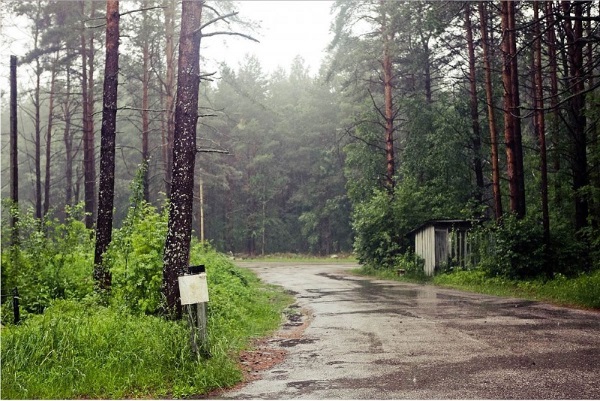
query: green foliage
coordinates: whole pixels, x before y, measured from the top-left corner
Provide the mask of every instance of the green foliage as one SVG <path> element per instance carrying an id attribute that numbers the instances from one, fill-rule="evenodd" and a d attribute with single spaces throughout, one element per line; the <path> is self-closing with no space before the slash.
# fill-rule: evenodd
<path id="1" fill-rule="evenodd" d="M 476 246 L 476 256 L 480 261 L 478 266 L 487 271 L 491 277 L 500 276 L 511 279 L 524 279 L 542 276 L 551 277 L 555 274 L 561 274 L 571 276 L 585 270 L 586 258 L 589 249 L 586 240 L 577 236 L 568 225 L 555 223 L 551 232 L 549 247 L 544 244 L 543 231 L 541 223 L 533 218 L 518 219 L 513 215 L 505 215 L 500 225 L 492 223 L 476 231 L 472 235 L 473 242 Z"/>
<path id="2" fill-rule="evenodd" d="M 130 398 L 142 396 L 178 397 L 192 393 L 201 393 L 216 387 L 233 384 L 240 379 L 240 374 L 232 360 L 228 358 L 224 344 L 216 342 L 211 360 L 198 360 L 193 357 L 189 345 L 189 331 L 184 322 L 173 322 L 150 316 L 133 316 L 121 309 L 83 305 L 70 301 L 56 302 L 43 315 L 34 317 L 21 326 L 11 327 L 3 330 L 2 367 L 2 398 L 26 399 L 105 398 Z"/>
<path id="3" fill-rule="evenodd" d="M 168 221 L 168 208 L 164 208 L 162 214 L 153 206 L 143 201 L 131 207 L 128 215 L 120 229 L 114 231 L 113 240 L 106 254 L 106 260 L 113 276 L 113 302 L 126 305 L 131 311 L 146 313 L 157 313 L 161 303 L 161 294 L 163 253 Z"/>
<path id="4" fill-rule="evenodd" d="M 398 216 L 393 209 L 394 204 L 391 200 L 388 194 L 384 191 L 380 191 L 375 193 L 373 197 L 370 201 L 362 202 L 356 206 L 353 215 L 353 229 L 355 233 L 354 251 L 357 256 L 360 263 L 368 264 L 374 267 L 387 268 L 393 267 L 394 259 L 396 255 L 400 254 L 402 250 L 401 245 L 403 234 L 401 230 L 407 227 L 400 227 L 396 219 Z"/>
<path id="5" fill-rule="evenodd" d="M 225 256 L 218 253 L 206 243 L 196 243 L 192 246 L 190 261 L 192 265 L 204 264 L 206 268 L 210 301 L 208 305 L 209 324 L 218 329 L 216 341 L 237 349 L 245 345 L 248 337 L 256 337 L 277 327 L 281 320 L 281 315 L 276 312 L 281 306 L 286 305 L 290 302 L 290 298 L 276 291 L 272 287 L 261 284 L 256 275 L 245 269 L 241 269 L 236 266 Z"/>
<path id="6" fill-rule="evenodd" d="M 371 265 L 365 265 L 353 271 L 354 273 L 369 276 L 374 276 L 379 278 L 397 281 L 402 281 L 422 283 L 431 281 L 431 277 L 425 275 L 424 268 L 424 261 L 413 253 L 412 251 L 407 251 L 406 253 L 398 255 L 394 261 L 394 267 L 378 268 Z"/>
<path id="7" fill-rule="evenodd" d="M 583 273 L 571 278 L 559 273 L 554 275 L 552 279 L 539 278 L 531 280 L 523 280 L 509 279 L 502 276 L 490 277 L 487 271 L 481 268 L 470 270 L 460 270 L 435 276 L 433 280 L 435 284 L 464 290 L 503 296 L 508 296 L 547 301 L 563 305 L 593 308 L 600 308 L 600 269 L 590 273 Z"/>
<path id="8" fill-rule="evenodd" d="M 532 277 L 543 273 L 545 264 L 545 248 L 542 228 L 539 223 L 531 219 L 519 219 L 513 215 L 505 215 L 500 225 L 492 225 L 483 229 L 484 234 L 480 238 L 489 240 L 480 242 L 481 257 L 480 266 L 492 276 L 501 276 L 513 279 L 520 278 Z"/>
<path id="9" fill-rule="evenodd" d="M 25 213 L 19 213 L 15 208 L 11 209 L 11 213 L 18 217 L 19 245 L 2 245 L 2 296 L 6 296 L 14 287 L 18 287 L 21 307 L 27 312 L 40 313 L 55 299 L 73 299 L 80 300 L 90 293 L 93 285 L 92 278 L 93 252 L 92 232 L 85 227 L 81 220 L 83 213 L 83 204 L 67 208 L 65 221 L 63 222 L 49 214 L 41 221 L 35 218 L 32 209 Z M 3 239 L 10 239 L 10 230 L 7 226 L 7 219 L 3 219 Z"/>
<path id="10" fill-rule="evenodd" d="M 255 275 L 237 267 L 206 244 L 194 244 L 192 251 L 192 264 L 206 264 L 209 288 L 208 321 L 209 345 L 212 357 L 208 359 L 196 359 L 189 348 L 189 329 L 186 322 L 174 322 L 142 314 L 139 302 L 105 307 L 96 306 L 91 299 L 87 302 L 56 301 L 41 315 L 32 317 L 19 326 L 8 326 L 3 329 L 2 366 L 2 398 L 56 398 L 120 398 L 149 397 L 153 398 L 180 397 L 205 393 L 212 389 L 233 385 L 242 378 L 235 362 L 237 352 L 248 345 L 248 339 L 262 335 L 280 325 L 282 309 L 290 303 L 290 297 L 273 288 L 262 285 Z M 115 298 L 121 299 L 124 290 L 115 284 Z M 136 242 L 132 241 L 132 249 L 136 248 Z M 128 260 L 131 267 L 135 258 Z M 148 229 L 143 227 L 143 232 L 148 233 Z"/>
<path id="11" fill-rule="evenodd" d="M 413 244 L 408 233 L 422 223 L 428 220 L 453 216 L 460 216 L 460 212 L 456 209 L 456 205 L 448 204 L 446 198 L 443 193 L 432 194 L 427 187 L 417 185 L 416 180 L 406 179 L 397 185 L 393 197 L 383 190 L 375 191 L 372 198 L 356 205 L 353 214 L 353 227 L 355 235 L 354 250 L 360 262 L 372 265 L 376 268 L 390 268 L 396 266 L 398 256 L 406 253 Z"/>
<path id="12" fill-rule="evenodd" d="M 484 232 L 489 235 L 489 241 L 481 244 L 483 251 L 481 258 L 480 266 L 492 276 L 503 276 L 511 279 L 533 277 L 543 273 L 546 258 L 542 227 L 539 223 L 531 219 L 519 219 L 514 215 L 510 214 L 504 216 L 501 224 L 484 228 Z"/>

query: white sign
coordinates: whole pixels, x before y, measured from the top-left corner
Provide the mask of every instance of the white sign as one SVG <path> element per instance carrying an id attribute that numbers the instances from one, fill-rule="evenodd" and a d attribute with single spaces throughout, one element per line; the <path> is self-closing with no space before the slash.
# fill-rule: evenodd
<path id="1" fill-rule="evenodd" d="M 195 275 L 187 275 L 178 277 L 180 293 L 181 303 L 183 305 L 193 304 L 207 302 L 209 301 L 206 273 L 202 273 Z"/>

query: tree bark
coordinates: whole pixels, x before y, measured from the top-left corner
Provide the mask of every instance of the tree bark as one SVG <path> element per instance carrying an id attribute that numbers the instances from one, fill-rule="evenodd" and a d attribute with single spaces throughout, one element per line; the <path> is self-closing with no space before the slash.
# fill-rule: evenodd
<path id="1" fill-rule="evenodd" d="M 82 101 L 83 123 L 83 146 L 84 192 L 84 198 L 85 224 L 87 228 L 92 228 L 94 223 L 95 201 L 94 197 L 95 193 L 95 182 L 96 178 L 95 169 L 94 142 L 93 113 L 93 99 L 89 99 L 93 96 L 93 81 L 93 67 L 90 65 L 88 71 L 88 64 L 92 64 L 93 49 L 88 49 L 88 46 L 85 23 L 82 19 L 81 37 L 82 77 Z M 85 0 L 80 3 L 82 15 L 85 15 Z"/>
<path id="2" fill-rule="evenodd" d="M 39 55 L 36 55 L 35 60 L 35 70 L 36 82 L 34 90 L 34 100 L 33 98 L 34 112 L 34 153 L 35 181 L 35 215 L 37 219 L 42 219 L 42 199 L 41 176 L 41 117 L 40 113 L 41 109 L 41 105 L 40 92 L 42 69 L 40 64 Z M 36 21 L 35 26 L 33 41 L 34 39 L 34 52 L 39 53 L 39 42 L 40 32 L 39 25 Z M 37 13 L 36 17 L 40 19 L 41 9 L 40 11 L 41 5 L 39 0 L 37 1 Z"/>
<path id="3" fill-rule="evenodd" d="M 583 188 L 589 184 L 589 177 L 587 169 L 587 141 L 585 107 L 584 87 L 583 52 L 584 42 L 582 41 L 583 33 L 582 19 L 583 15 L 582 3 L 578 2 L 563 1 L 562 5 L 564 16 L 564 21 L 563 25 L 567 39 L 568 73 L 569 92 L 572 94 L 569 101 L 567 110 L 569 123 L 568 129 L 572 138 L 572 159 L 571 166 L 573 177 L 573 185 L 575 208 L 575 226 L 576 230 L 586 227 L 589 210 L 587 196 L 581 193 Z M 574 21 L 571 21 L 571 8 L 574 9 Z"/>
<path id="4" fill-rule="evenodd" d="M 192 226 L 195 158 L 196 152 L 196 129 L 198 117 L 199 69 L 200 28 L 203 3 L 202 1 L 182 1 L 181 30 L 179 44 L 177 94 L 175 109 L 175 128 L 174 132 L 172 180 L 168 230 L 165 246 L 162 289 L 166 302 L 167 313 L 174 314 L 176 318 L 181 318 L 181 307 L 178 280 L 178 276 L 185 272 L 188 264 Z"/>
<path id="5" fill-rule="evenodd" d="M 541 180 L 540 187 L 542 206 L 542 218 L 544 234 L 544 243 L 549 246 L 550 240 L 550 223 L 548 203 L 548 187 L 547 164 L 546 139 L 545 131 L 544 98 L 542 69 L 541 34 L 539 15 L 539 1 L 535 1 L 533 6 L 534 8 L 534 37 L 536 38 L 534 42 L 534 122 L 534 126 L 538 141 L 540 153 L 540 166 Z"/>
<path id="6" fill-rule="evenodd" d="M 142 155 L 143 163 L 148 164 L 150 156 L 149 151 L 149 131 L 150 127 L 149 120 L 149 94 L 148 94 L 150 79 L 150 57 L 149 40 L 148 35 L 144 35 L 142 50 L 143 63 L 142 88 Z M 146 202 L 150 202 L 149 187 L 149 170 L 147 167 L 143 172 L 143 195 Z M 148 26 L 147 17 L 147 9 L 142 11 L 143 15 L 143 27 L 145 30 Z"/>
<path id="7" fill-rule="evenodd" d="M 558 81 L 557 44 L 554 19 L 553 2 L 549 1 L 545 3 L 546 18 L 548 26 L 546 34 L 548 58 L 549 75 L 550 81 L 550 107 L 552 111 L 552 118 L 550 126 L 551 139 L 554 150 L 553 155 L 553 169 L 555 173 L 559 171 L 561 166 L 560 159 L 560 154 L 558 150 L 560 146 L 559 135 L 560 112 L 558 106 Z M 561 193 L 557 189 L 554 194 Z"/>
<path id="8" fill-rule="evenodd" d="M 516 65 L 516 46 L 514 26 L 514 2 L 502 0 L 501 5 L 501 22 L 503 35 L 501 47 L 503 58 L 502 78 L 504 86 L 504 132 L 507 160 L 507 173 L 509 184 L 510 210 L 519 218 L 523 218 L 525 214 L 524 191 L 524 184 L 522 166 L 522 150 L 520 130 L 520 114 L 518 100 L 518 79 Z"/>
<path id="9" fill-rule="evenodd" d="M 65 145 L 65 205 L 71 205 L 73 197 L 73 161 L 74 157 L 73 152 L 73 137 L 71 133 L 71 120 L 72 116 L 71 111 L 70 97 L 71 87 L 71 78 L 69 69 L 66 70 L 66 94 L 62 105 L 62 109 L 64 122 L 63 140 Z"/>
<path id="10" fill-rule="evenodd" d="M 11 199 L 15 207 L 18 207 L 19 198 L 18 187 L 18 144 L 17 140 L 18 136 L 17 103 L 17 57 L 13 55 L 14 56 L 10 56 L 10 161 L 11 191 Z M 17 225 L 18 219 L 16 215 L 11 215 L 12 241 L 13 246 L 18 244 L 18 234 Z"/>
<path id="11" fill-rule="evenodd" d="M 390 33 L 390 29 L 387 21 L 385 8 L 384 6 L 385 2 L 382 0 L 380 1 L 381 13 L 381 32 L 383 43 L 382 65 L 384 92 L 385 139 L 386 167 L 386 172 L 385 181 L 387 190 L 391 193 L 393 193 L 395 185 L 394 177 L 395 173 L 394 136 L 394 126 L 393 103 L 392 93 L 393 85 L 393 77 L 392 64 L 390 52 L 390 44 L 393 40 L 393 34 Z"/>
<path id="12" fill-rule="evenodd" d="M 171 189 L 173 156 L 175 97 L 174 93 L 175 89 L 175 71 L 176 73 L 174 40 L 175 32 L 175 0 L 164 0 L 165 34 L 166 44 L 165 42 L 166 62 L 165 97 L 166 105 L 165 103 L 166 132 L 163 133 L 163 162 L 165 166 L 165 190 L 168 198 L 170 197 Z"/>
<path id="13" fill-rule="evenodd" d="M 517 200 L 517 208 L 516 213 L 518 217 L 524 217 L 526 213 L 526 200 L 523 159 L 522 137 L 520 107 L 520 91 L 519 86 L 518 63 L 516 24 L 516 2 L 511 0 L 508 3 L 509 10 L 508 17 L 508 27 L 510 50 L 510 70 L 513 100 L 512 101 L 513 108 L 510 113 L 514 121 L 514 146 L 516 174 Z"/>
<path id="14" fill-rule="evenodd" d="M 53 125 L 54 103 L 54 96 L 56 76 L 56 66 L 59 60 L 59 53 L 57 50 L 51 73 L 50 92 L 49 104 L 48 119 L 46 142 L 46 158 L 45 169 L 43 213 L 44 217 L 48 213 L 50 205 L 51 172 L 51 154 L 52 132 Z"/>
<path id="15" fill-rule="evenodd" d="M 100 181 L 99 190 L 98 213 L 96 228 L 96 237 L 94 267 L 94 277 L 97 290 L 102 291 L 110 290 L 111 285 L 111 274 L 108 268 L 103 263 L 104 254 L 110 244 L 112 236 L 114 189 L 115 153 L 117 98 L 119 59 L 119 23 L 120 17 L 118 0 L 107 0 L 106 17 L 106 52 L 103 95 L 103 104 L 101 138 Z"/>
<path id="16" fill-rule="evenodd" d="M 478 6 L 480 15 L 484 69 L 485 73 L 486 100 L 487 106 L 488 122 L 490 134 L 491 148 L 492 180 L 492 185 L 495 217 L 497 222 L 501 219 L 503 214 L 500 181 L 500 174 L 498 158 L 498 137 L 495 119 L 495 109 L 494 104 L 491 72 L 490 53 L 488 46 L 488 41 L 487 14 L 484 3 L 480 2 Z"/>
<path id="17" fill-rule="evenodd" d="M 475 57 L 471 19 L 471 8 L 469 3 L 465 3 L 465 27 L 468 51 L 469 78 L 470 109 L 472 128 L 473 164 L 476 180 L 476 190 L 475 199 L 480 203 L 482 202 L 484 189 L 484 179 L 481 155 L 481 133 L 479 119 L 477 93 L 476 80 Z"/>

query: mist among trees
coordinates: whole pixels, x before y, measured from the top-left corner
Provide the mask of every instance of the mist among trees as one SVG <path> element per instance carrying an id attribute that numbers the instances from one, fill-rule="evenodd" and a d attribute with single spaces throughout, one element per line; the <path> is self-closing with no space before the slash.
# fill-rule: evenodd
<path id="1" fill-rule="evenodd" d="M 493 273 L 516 277 L 587 272 L 598 268 L 600 243 L 599 48 L 600 3 L 596 2 L 337 1 L 333 4 L 331 28 L 334 35 L 318 73 L 311 73 L 300 55 L 287 67 L 266 74 L 258 59 L 248 54 L 239 65 L 224 65 L 208 70 L 202 53 L 182 62 L 185 31 L 200 45 L 216 36 L 237 36 L 236 40 L 254 40 L 252 29 L 230 1 L 201 2 L 194 21 L 187 21 L 189 3 L 170 0 L 127 1 L 116 11 L 119 21 L 118 91 L 114 137 L 114 202 L 106 204 L 113 216 L 102 217 L 103 180 L 108 172 L 102 164 L 107 125 L 103 108 L 109 60 L 105 2 L 34 0 L 2 3 L 3 17 L 23 20 L 30 39 L 26 56 L 18 59 L 18 69 L 32 78 L 18 85 L 17 133 L 18 211 L 39 221 L 39 235 L 46 235 L 43 221 L 79 219 L 100 238 L 103 217 L 110 221 L 109 231 L 121 228 L 133 209 L 143 204 L 159 211 L 171 207 L 171 219 L 166 233 L 167 249 L 178 249 L 193 237 L 210 242 L 219 251 L 253 256 L 276 253 L 309 253 L 323 255 L 353 251 L 361 262 L 379 268 L 396 266 L 412 249 L 409 232 L 427 220 L 447 218 L 477 221 L 482 239 L 478 260 Z M 11 192 L 11 173 L 9 107 L 2 107 L 2 195 L 4 216 L 17 199 Z M 164 265 L 188 263 L 189 248 L 180 255 L 165 253 Z M 23 229 L 16 236 L 3 235 L 3 252 L 29 232 Z M 12 283 L 3 258 L 3 296 Z M 183 209 L 185 222 L 172 220 Z M 197 86 L 196 104 L 181 93 L 191 96 Z M 72 215 L 81 202 L 85 213 Z M 3 230 L 10 230 L 10 219 L 4 219 Z M 8 93 L 2 94 L 2 105 L 8 105 Z"/>

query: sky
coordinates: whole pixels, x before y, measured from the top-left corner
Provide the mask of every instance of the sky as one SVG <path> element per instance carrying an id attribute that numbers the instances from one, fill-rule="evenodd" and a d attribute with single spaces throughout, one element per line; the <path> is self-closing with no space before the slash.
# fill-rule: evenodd
<path id="1" fill-rule="evenodd" d="M 334 1 L 328 0 L 243 0 L 238 2 L 239 18 L 256 22 L 261 26 L 251 35 L 261 42 L 257 43 L 240 37 L 232 36 L 211 37 L 203 40 L 202 55 L 209 61 L 204 71 L 217 70 L 218 63 L 224 62 L 235 69 L 247 54 L 253 54 L 258 58 L 265 73 L 273 72 L 279 67 L 289 70 L 292 61 L 298 54 L 304 59 L 312 74 L 317 74 L 327 46 L 333 36 L 329 32 L 332 17 L 329 12 Z M 2 32 L 0 39 L 0 53 L 7 56 L 0 59 L 0 92 L 8 92 L 9 67 L 8 54 L 23 56 L 27 51 L 27 29 L 19 26 L 25 24 L 18 19 L 7 21 L 4 15 L 0 15 L 0 28 Z M 31 80 L 29 73 L 20 78 L 20 82 Z M 26 71 L 20 71 L 20 76 Z"/>
<path id="2" fill-rule="evenodd" d="M 260 43 L 237 37 L 229 36 L 223 39 L 214 39 L 203 49 L 205 57 L 225 62 L 235 68 L 248 52 L 257 56 L 265 72 L 272 72 L 280 66 L 288 70 L 293 59 L 298 55 L 303 57 L 312 74 L 316 74 L 324 56 L 324 51 L 332 37 L 329 32 L 332 17 L 330 11 L 333 1 L 318 0 L 274 1 L 261 1 L 247 0 L 239 2 L 239 17 L 259 22 L 262 28 L 254 35 Z"/>

